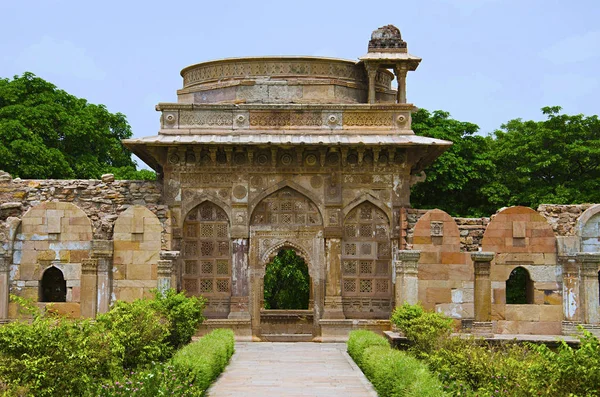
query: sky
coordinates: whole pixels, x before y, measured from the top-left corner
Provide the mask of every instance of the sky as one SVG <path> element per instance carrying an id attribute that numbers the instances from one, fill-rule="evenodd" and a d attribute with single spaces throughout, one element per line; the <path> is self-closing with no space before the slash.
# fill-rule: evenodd
<path id="1" fill-rule="evenodd" d="M 407 77 L 407 100 L 420 108 L 449 111 L 454 118 L 479 124 L 481 134 L 488 135 L 510 119 L 543 120 L 540 108 L 559 105 L 567 114 L 600 114 L 600 0 L 483 0 L 277 1 L 176 1 L 120 1 L 0 0 L 0 78 L 9 78 L 29 71 L 51 82 L 65 91 L 126 115 L 136 137 L 155 135 L 159 128 L 159 114 L 153 107 L 160 102 L 176 102 L 176 90 L 182 87 L 181 69 L 188 65 L 219 58 L 270 55 L 301 55 L 334 57 L 355 60 L 366 53 L 371 31 L 391 23 L 399 28 L 411 54 L 424 58 L 419 68 Z"/>

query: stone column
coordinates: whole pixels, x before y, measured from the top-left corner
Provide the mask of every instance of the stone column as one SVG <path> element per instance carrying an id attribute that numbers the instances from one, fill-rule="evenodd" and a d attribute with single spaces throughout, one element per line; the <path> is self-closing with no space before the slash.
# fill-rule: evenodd
<path id="1" fill-rule="evenodd" d="M 580 269 L 579 263 L 576 259 L 576 255 L 572 254 L 568 255 L 559 255 L 559 261 L 562 265 L 563 275 L 563 312 L 565 321 L 576 322 L 580 322 L 582 310 L 581 309 L 580 288 L 581 288 L 579 279 Z"/>
<path id="2" fill-rule="evenodd" d="M 491 282 L 490 278 L 491 262 L 494 258 L 495 254 L 492 252 L 474 252 L 470 254 L 474 264 L 474 312 L 475 316 L 473 326 L 473 332 L 478 333 L 487 334 L 492 333 L 491 312 Z"/>
<path id="3" fill-rule="evenodd" d="M 414 304 L 418 303 L 418 263 L 420 256 L 420 251 L 416 250 L 403 250 L 398 251 L 397 260 L 395 263 L 396 280 L 395 281 L 395 306 L 398 307 L 405 303 Z"/>
<path id="4" fill-rule="evenodd" d="M 9 281 L 10 259 L 10 255 L 4 254 L 0 256 L 0 321 L 8 319 L 9 295 Z"/>
<path id="5" fill-rule="evenodd" d="M 368 78 L 368 104 L 376 104 L 376 76 L 378 69 L 378 65 L 375 63 L 371 63 L 365 62 L 365 67 L 367 72 Z"/>
<path id="6" fill-rule="evenodd" d="M 399 104 L 407 102 L 406 95 L 406 82 L 407 70 L 398 65 L 394 68 L 394 72 L 396 76 L 398 85 L 397 92 L 397 103 Z"/>
<path id="7" fill-rule="evenodd" d="M 231 285 L 230 312 L 228 318 L 233 319 L 241 319 L 250 320 L 249 303 L 248 257 L 249 247 L 249 238 L 238 238 L 232 240 L 232 262 Z"/>
<path id="8" fill-rule="evenodd" d="M 112 279 L 113 247 L 113 241 L 107 240 L 92 240 L 92 259 L 97 259 L 97 288 L 98 292 L 97 297 L 97 313 L 104 313 L 108 311 L 110 307 L 112 288 Z"/>
<path id="9" fill-rule="evenodd" d="M 261 269 L 251 268 L 250 271 L 250 292 L 249 290 L 250 300 L 251 326 L 253 339 L 260 340 L 261 330 L 261 320 L 260 316 L 261 312 L 261 302 L 263 295 L 262 281 L 265 274 L 265 269 Z"/>
<path id="10" fill-rule="evenodd" d="M 584 323 L 589 324 L 596 324 L 600 323 L 600 313 L 598 273 L 598 268 L 600 264 L 600 252 L 596 252 L 584 253 L 582 252 L 577 254 L 577 259 L 581 264 L 582 285 L 583 289 L 582 296 L 584 303 Z"/>
<path id="11" fill-rule="evenodd" d="M 161 251 L 159 255 L 160 255 L 160 259 L 157 264 L 157 289 L 163 294 L 172 287 L 172 279 L 174 263 L 179 256 L 180 252 L 178 251 Z"/>
<path id="12" fill-rule="evenodd" d="M 343 312 L 341 290 L 341 238 L 326 238 L 325 241 L 327 271 L 326 278 L 325 305 L 322 319 L 344 319 L 345 316 Z"/>
<path id="13" fill-rule="evenodd" d="M 81 317 L 88 318 L 95 318 L 97 312 L 98 294 L 98 287 L 97 289 L 98 282 L 97 275 L 98 263 L 96 259 L 86 259 L 82 261 L 81 268 L 81 282 L 80 303 Z"/>

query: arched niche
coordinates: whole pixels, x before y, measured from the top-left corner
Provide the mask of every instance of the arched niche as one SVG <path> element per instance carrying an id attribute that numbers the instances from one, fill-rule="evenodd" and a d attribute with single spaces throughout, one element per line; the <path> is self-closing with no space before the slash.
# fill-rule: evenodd
<path id="1" fill-rule="evenodd" d="M 506 282 L 506 304 L 534 304 L 534 289 L 530 274 L 524 267 L 518 266 L 512 270 Z"/>
<path id="2" fill-rule="evenodd" d="M 204 314 L 210 318 L 224 318 L 229 314 L 230 308 L 231 286 L 231 256 L 230 221 L 225 211 L 219 206 L 209 201 L 204 201 L 200 204 L 188 211 L 183 223 L 182 248 L 182 269 L 181 282 L 182 288 L 189 295 L 204 296 L 208 301 Z"/>
<path id="3" fill-rule="evenodd" d="M 600 252 L 600 204 L 596 204 L 587 209 L 578 219 L 576 227 L 576 233 L 581 241 L 581 250 L 584 252 Z"/>
<path id="4" fill-rule="evenodd" d="M 65 279 L 62 271 L 55 266 L 51 266 L 45 270 L 40 281 L 40 287 L 39 302 L 66 302 L 67 288 Z"/>
<path id="5" fill-rule="evenodd" d="M 390 220 L 383 210 L 368 201 L 364 201 L 350 210 L 344 218 L 342 246 L 342 300 L 344 312 L 347 318 L 385 318 L 389 317 L 392 307 L 393 290 L 392 285 L 390 227 Z"/>

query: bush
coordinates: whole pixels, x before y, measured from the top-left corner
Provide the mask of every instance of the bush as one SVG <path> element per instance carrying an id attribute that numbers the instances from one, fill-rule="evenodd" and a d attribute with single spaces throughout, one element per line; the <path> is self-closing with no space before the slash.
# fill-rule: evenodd
<path id="1" fill-rule="evenodd" d="M 178 372 L 186 374 L 191 383 L 196 387 L 203 389 L 207 389 L 216 378 L 225 368 L 234 351 L 234 334 L 232 330 L 226 329 L 217 329 L 208 334 L 197 341 L 185 346 L 174 355 L 172 359 L 172 363 Z"/>
<path id="2" fill-rule="evenodd" d="M 389 344 L 385 338 L 370 331 L 364 330 L 357 330 L 355 331 L 351 331 L 349 335 L 349 339 L 347 343 L 347 349 L 348 353 L 356 363 L 358 366 L 362 368 L 362 357 L 366 348 L 373 346 L 380 346 L 389 347 Z"/>
<path id="3" fill-rule="evenodd" d="M 121 360 L 125 369 L 130 369 L 147 366 L 154 362 L 162 361 L 171 356 L 172 348 L 168 343 L 170 321 L 154 308 L 151 300 L 137 300 L 132 302 L 117 301 L 109 312 L 97 315 L 96 321 L 106 329 L 113 337 L 114 344 L 113 351 Z"/>
<path id="4" fill-rule="evenodd" d="M 418 305 L 410 305 L 406 303 L 402 306 L 395 309 L 392 315 L 391 320 L 398 328 L 402 330 L 407 339 L 413 343 L 413 350 L 422 355 L 428 354 L 438 348 L 443 339 L 450 335 L 452 328 L 452 320 L 439 313 L 428 312 Z"/>
<path id="5" fill-rule="evenodd" d="M 103 384 L 95 391 L 94 396 L 105 397 L 129 396 L 142 397 L 150 397 L 172 395 L 186 397 L 203 396 L 204 389 L 197 387 L 189 381 L 188 374 L 180 372 L 173 365 L 160 363 L 149 369 L 138 372 L 133 371 L 115 381 L 110 382 Z"/>
<path id="6" fill-rule="evenodd" d="M 190 342 L 193 336 L 204 319 L 202 315 L 205 303 L 205 299 L 201 297 L 186 297 L 183 292 L 177 293 L 174 289 L 170 289 L 163 293 L 157 290 L 155 292 L 155 298 L 152 302 L 152 306 L 166 318 L 170 321 L 168 342 L 174 350 Z"/>
<path id="7" fill-rule="evenodd" d="M 437 397 L 446 395 L 442 389 L 442 385 L 428 369 L 426 365 L 402 352 L 392 349 L 384 338 L 369 331 L 352 331 L 348 343 L 348 352 L 363 371 L 381 397 L 413 396 L 418 397 L 424 397 L 433 396 Z M 385 344 L 381 343 L 382 339 Z"/>
<path id="8" fill-rule="evenodd" d="M 59 317 L 44 317 L 36 315 L 31 323 L 13 322 L 0 327 L 0 390 L 4 388 L 3 395 L 29 395 L 42 396 L 65 395 L 83 395 L 96 379 L 110 377 L 120 371 L 120 360 L 112 354 L 113 336 L 100 330 L 100 326 L 87 320 L 71 320 Z"/>

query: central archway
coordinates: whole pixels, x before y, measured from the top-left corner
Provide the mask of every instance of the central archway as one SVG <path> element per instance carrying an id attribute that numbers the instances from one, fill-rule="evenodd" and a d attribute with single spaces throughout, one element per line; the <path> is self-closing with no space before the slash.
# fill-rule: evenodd
<path id="1" fill-rule="evenodd" d="M 276 336 L 285 338 L 277 340 L 310 340 L 321 333 L 318 321 L 323 310 L 325 273 L 325 262 L 322 208 L 307 196 L 289 186 L 283 186 L 262 199 L 255 205 L 250 218 L 250 250 L 249 254 L 250 274 L 250 299 L 253 336 L 265 340 L 275 340 L 270 338 Z M 278 256 L 281 250 L 290 250 L 305 263 L 305 270 L 308 274 L 309 285 L 309 301 L 306 309 L 266 309 L 264 291 L 266 273 L 270 263 Z M 287 339 L 282 335 L 287 335 Z"/>
<path id="2" fill-rule="evenodd" d="M 311 291 L 311 286 L 310 277 L 307 264 L 301 256 L 297 255 L 293 249 L 280 249 L 276 256 L 267 265 L 263 282 L 264 286 L 264 299 L 263 308 L 266 310 L 308 310 Z"/>

